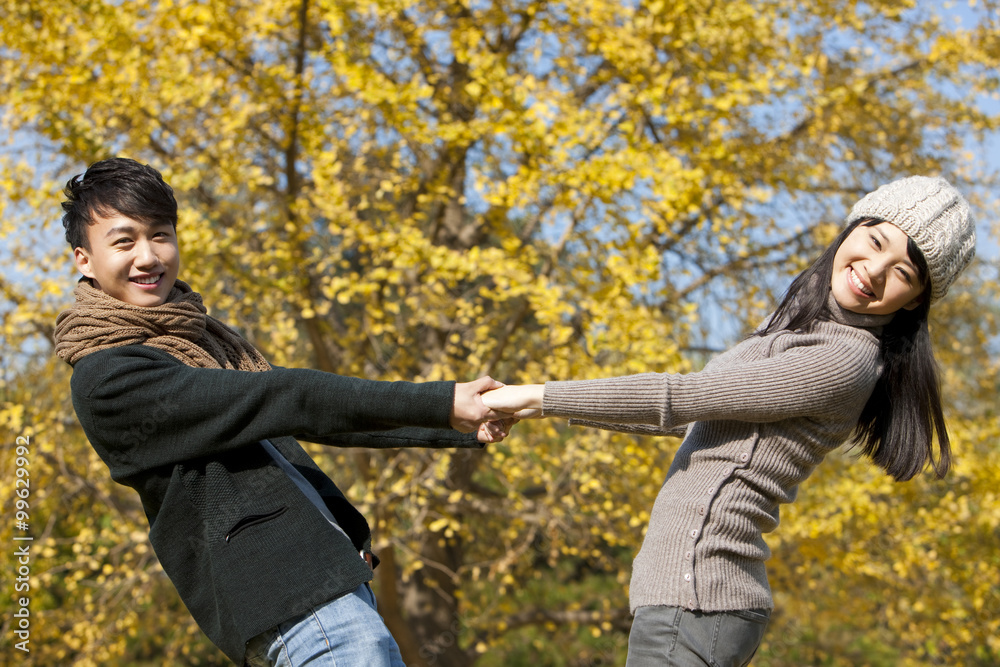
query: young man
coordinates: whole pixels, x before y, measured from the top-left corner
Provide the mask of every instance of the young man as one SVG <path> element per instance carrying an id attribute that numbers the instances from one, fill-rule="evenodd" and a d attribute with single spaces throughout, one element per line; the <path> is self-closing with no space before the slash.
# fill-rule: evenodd
<path id="1" fill-rule="evenodd" d="M 501 385 L 487 377 L 471 382 L 380 382 L 308 370 L 271 367 L 259 352 L 232 329 L 208 315 L 199 295 L 179 279 L 180 255 L 176 233 L 177 207 L 172 191 L 156 170 L 129 159 L 115 158 L 96 163 L 66 185 L 63 223 L 81 278 L 75 291 L 76 304 L 59 315 L 55 333 L 57 354 L 73 366 L 72 395 L 76 413 L 93 447 L 108 466 L 113 480 L 137 490 L 150 525 L 149 538 L 164 569 L 204 633 L 237 665 L 301 665 L 328 653 L 344 665 L 402 665 L 399 650 L 377 612 L 369 583 L 378 560 L 371 553 L 369 524 L 294 438 L 342 447 L 477 447 L 506 437 L 505 415 L 486 409 L 479 394 Z"/>

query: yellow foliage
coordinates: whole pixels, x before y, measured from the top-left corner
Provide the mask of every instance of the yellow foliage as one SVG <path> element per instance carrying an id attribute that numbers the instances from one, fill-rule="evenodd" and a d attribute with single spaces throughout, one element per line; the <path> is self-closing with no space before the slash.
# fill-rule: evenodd
<path id="1" fill-rule="evenodd" d="M 451 3 L 436 0 L 79 2 L 9 0 L 0 10 L 0 240 L 0 423 L 5 481 L 12 478 L 16 437 L 31 437 L 32 653 L 16 651 L 6 624 L 2 655 L 12 665 L 221 664 L 222 658 L 201 636 L 156 563 L 135 494 L 113 484 L 72 417 L 68 368 L 51 356 L 51 330 L 75 280 L 58 222 L 60 187 L 96 159 L 124 153 L 160 168 L 179 196 L 183 278 L 203 294 L 213 314 L 236 326 L 274 362 L 382 379 L 470 379 L 486 372 L 509 382 L 690 370 L 704 362 L 703 343 L 737 336 L 721 319 L 746 328 L 768 310 L 778 289 L 826 242 L 855 195 L 900 172 L 942 172 L 980 196 L 990 184 L 965 155 L 968 139 L 996 130 L 1000 121 L 975 105 L 978 96 L 994 94 L 999 56 L 996 24 L 958 28 L 911 2 L 687 2 Z M 572 429 L 560 423 L 530 423 L 485 452 L 311 450 L 370 519 L 382 561 L 379 594 L 392 582 L 409 607 L 387 613 L 412 665 L 622 662 L 629 566 L 677 442 Z M 934 316 L 959 464 L 951 480 L 892 486 L 863 466 L 836 456 L 807 484 L 773 539 L 779 613 L 755 664 L 995 664 L 1000 657 L 996 417 L 996 281 L 985 263 Z M 6 555 L 0 577 L 8 593 L 12 567 Z M 9 546 L 15 530 L 5 521 L 0 537 Z"/>

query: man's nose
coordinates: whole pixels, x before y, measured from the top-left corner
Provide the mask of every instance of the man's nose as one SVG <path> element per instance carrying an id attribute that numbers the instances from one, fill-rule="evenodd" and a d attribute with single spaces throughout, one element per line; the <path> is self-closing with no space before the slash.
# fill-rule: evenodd
<path id="1" fill-rule="evenodd" d="M 140 240 L 136 246 L 135 266 L 140 267 L 155 267 L 159 262 L 158 258 L 149 242 Z"/>

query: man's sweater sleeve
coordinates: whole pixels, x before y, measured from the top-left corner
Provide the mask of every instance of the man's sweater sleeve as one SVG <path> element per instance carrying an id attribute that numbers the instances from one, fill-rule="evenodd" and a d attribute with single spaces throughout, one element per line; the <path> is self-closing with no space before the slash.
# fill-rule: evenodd
<path id="1" fill-rule="evenodd" d="M 317 437 L 300 435 L 299 439 L 324 445 L 338 447 L 354 447 L 378 449 L 415 447 L 420 448 L 482 448 L 485 444 L 478 442 L 476 433 L 463 433 L 450 428 L 433 428 L 403 427 L 394 429 L 363 432 L 350 432 L 324 437 Z"/>
<path id="2" fill-rule="evenodd" d="M 111 456 L 120 471 L 126 474 L 235 449 L 265 438 L 292 436 L 348 446 L 376 442 L 378 430 L 397 434 L 389 440 L 400 443 L 433 438 L 427 429 L 448 429 L 454 394 L 454 382 L 383 382 L 343 376 L 311 370 L 277 368 L 263 372 L 194 368 L 182 364 L 165 352 L 140 346 L 129 346 L 92 354 L 76 363 L 72 380 L 74 406 L 83 428 L 99 453 Z"/>
<path id="3" fill-rule="evenodd" d="M 851 414 L 867 401 L 879 373 L 876 347 L 845 344 L 796 346 L 778 355 L 683 375 L 651 373 L 605 379 L 546 383 L 543 404 L 543 414 L 620 425 L 653 425 L 660 433 L 694 421 L 729 420 L 762 423 L 797 417 Z"/>

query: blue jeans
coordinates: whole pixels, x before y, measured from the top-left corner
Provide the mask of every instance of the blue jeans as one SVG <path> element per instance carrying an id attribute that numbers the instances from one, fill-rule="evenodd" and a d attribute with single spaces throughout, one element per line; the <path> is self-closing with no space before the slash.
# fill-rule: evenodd
<path id="1" fill-rule="evenodd" d="M 749 664 L 761 641 L 770 615 L 769 610 L 746 610 L 726 612 L 703 612 L 665 606 L 643 606 L 636 610 L 629 639 L 626 667 L 744 667 Z"/>
<path id="2" fill-rule="evenodd" d="M 391 667 L 405 667 L 397 645 L 377 611 L 375 598 L 369 585 L 364 583 L 353 592 L 316 607 L 248 641 L 245 662 L 251 667 Z"/>

